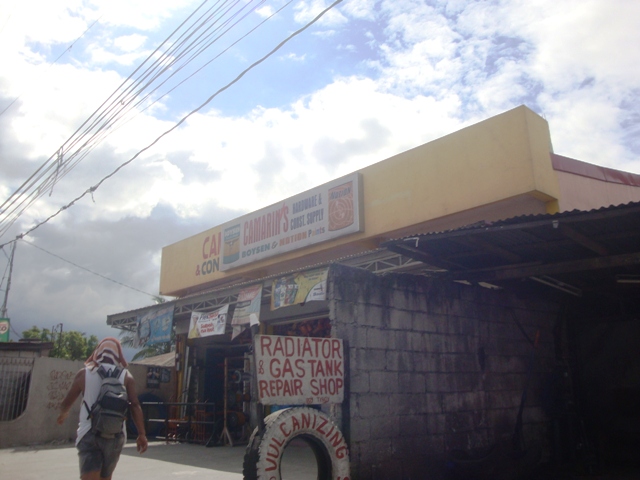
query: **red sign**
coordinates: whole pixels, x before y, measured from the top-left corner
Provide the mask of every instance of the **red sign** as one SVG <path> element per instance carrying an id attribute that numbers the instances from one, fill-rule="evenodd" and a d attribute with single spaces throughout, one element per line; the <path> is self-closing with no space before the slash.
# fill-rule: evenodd
<path id="1" fill-rule="evenodd" d="M 344 398 L 344 353 L 342 340 L 333 338 L 318 338 L 258 335 L 255 340 L 259 402 L 265 405 L 301 405 L 310 404 L 341 403 Z"/>

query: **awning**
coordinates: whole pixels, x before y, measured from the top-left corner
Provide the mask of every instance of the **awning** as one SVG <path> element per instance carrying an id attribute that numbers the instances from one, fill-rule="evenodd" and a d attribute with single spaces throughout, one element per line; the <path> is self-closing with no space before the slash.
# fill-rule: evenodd
<path id="1" fill-rule="evenodd" d="M 517 217 L 493 223 L 481 223 L 445 232 L 421 234 L 385 242 L 381 246 L 400 254 L 422 262 L 432 268 L 428 274 L 455 281 L 500 286 L 528 279 L 577 295 L 591 291 L 619 293 L 620 289 L 636 287 L 635 293 L 640 293 L 640 202 L 585 212 L 575 211 L 556 214 Z"/>

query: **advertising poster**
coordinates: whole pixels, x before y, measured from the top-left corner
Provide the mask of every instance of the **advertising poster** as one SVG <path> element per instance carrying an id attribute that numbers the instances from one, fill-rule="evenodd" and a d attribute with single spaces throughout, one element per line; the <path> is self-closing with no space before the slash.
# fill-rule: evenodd
<path id="1" fill-rule="evenodd" d="M 147 378 L 147 388 L 159 388 L 160 384 L 161 368 L 159 367 L 148 367 Z"/>
<path id="2" fill-rule="evenodd" d="M 0 342 L 8 342 L 9 340 L 10 328 L 10 320 L 7 318 L 0 318 Z"/>
<path id="3" fill-rule="evenodd" d="M 222 249 L 221 262 L 218 266 L 220 271 L 224 271 L 287 252 L 362 231 L 363 227 L 361 176 L 357 172 L 338 179 L 284 200 L 278 203 L 243 216 L 222 226 Z"/>
<path id="4" fill-rule="evenodd" d="M 229 305 L 226 305 L 212 312 L 202 313 L 204 312 L 193 312 L 191 318 L 190 326 L 188 336 L 189 339 L 198 338 L 214 335 L 221 335 L 225 333 Z"/>
<path id="5" fill-rule="evenodd" d="M 137 338 L 137 345 L 140 347 L 153 344 L 170 342 L 173 323 L 173 316 L 174 308 L 172 304 L 171 306 L 162 307 L 151 311 L 142 316 L 138 319 Z"/>
<path id="6" fill-rule="evenodd" d="M 275 310 L 282 307 L 314 301 L 326 300 L 326 289 L 328 269 L 325 268 L 287 276 L 274 280 L 272 289 L 271 310 Z"/>
<path id="7" fill-rule="evenodd" d="M 259 323 L 260 309 L 262 294 L 262 284 L 258 284 L 247 288 L 240 291 L 233 316 L 232 325 L 243 325 Z"/>
<path id="8" fill-rule="evenodd" d="M 232 340 L 242 333 L 247 326 L 259 324 L 260 310 L 262 295 L 262 284 L 249 287 L 243 290 L 239 293 L 232 321 L 233 329 L 232 336 Z"/>
<path id="9" fill-rule="evenodd" d="M 254 346 L 256 357 L 259 402 L 265 405 L 305 405 L 335 403 L 341 403 L 344 398 L 344 359 L 343 340 L 334 338 L 297 337 L 267 335 L 257 335 Z"/>

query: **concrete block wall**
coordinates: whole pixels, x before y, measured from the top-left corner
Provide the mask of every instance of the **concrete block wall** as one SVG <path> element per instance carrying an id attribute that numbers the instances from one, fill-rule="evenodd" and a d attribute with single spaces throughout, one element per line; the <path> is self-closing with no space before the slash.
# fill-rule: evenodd
<path id="1" fill-rule="evenodd" d="M 341 266 L 331 266 L 329 293 L 333 336 L 344 339 L 348 350 L 347 398 L 343 407 L 343 429 L 350 446 L 353 479 L 437 479 L 446 476 L 446 460 L 456 450 L 469 451 L 511 441 L 533 349 L 515 320 L 532 340 L 540 330 L 540 345 L 536 352 L 533 377 L 528 390 L 524 419 L 527 445 L 544 445 L 546 427 L 541 398 L 543 379 L 554 363 L 553 328 L 559 305 L 544 298 L 521 297 L 509 292 L 444 282 L 411 275 L 392 275 L 378 276 L 362 270 Z"/>
<path id="2" fill-rule="evenodd" d="M 74 361 L 45 357 L 35 358 L 31 374 L 28 398 L 25 411 L 15 420 L 0 422 L 0 448 L 5 448 L 17 446 L 36 445 L 71 441 L 75 439 L 80 409 L 80 401 L 76 402 L 70 413 L 64 425 L 60 426 L 55 423 L 59 413 L 59 404 L 64 398 L 76 374 L 84 366 L 82 361 Z"/>

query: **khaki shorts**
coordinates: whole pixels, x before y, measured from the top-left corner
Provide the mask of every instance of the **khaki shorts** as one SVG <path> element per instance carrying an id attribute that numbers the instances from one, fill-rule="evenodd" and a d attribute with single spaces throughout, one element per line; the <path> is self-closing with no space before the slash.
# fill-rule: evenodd
<path id="1" fill-rule="evenodd" d="M 125 440 L 124 434 L 117 435 L 113 438 L 102 438 L 89 431 L 77 444 L 80 466 L 80 472 L 81 476 L 90 472 L 100 471 L 100 476 L 104 478 L 110 477 L 113 473 L 118 462 Z"/>

